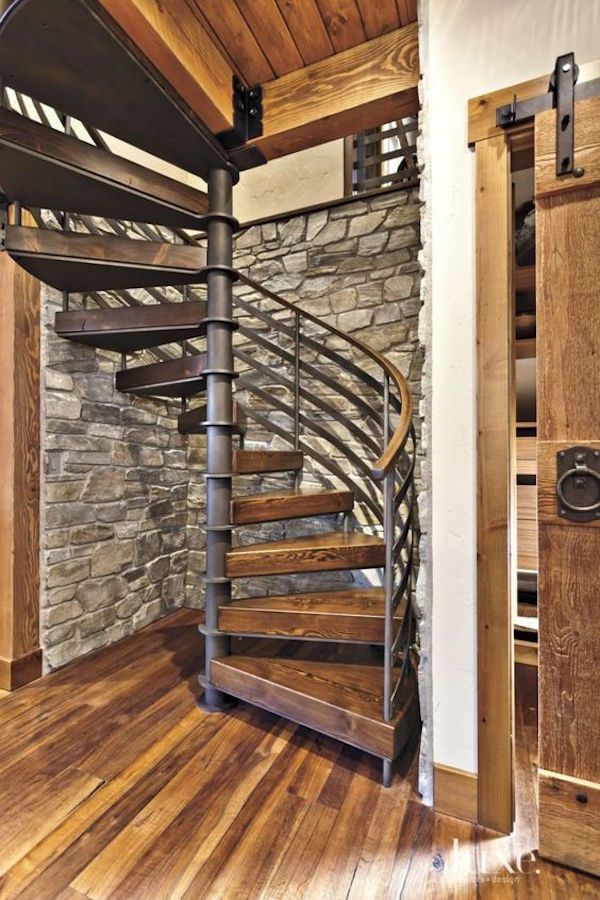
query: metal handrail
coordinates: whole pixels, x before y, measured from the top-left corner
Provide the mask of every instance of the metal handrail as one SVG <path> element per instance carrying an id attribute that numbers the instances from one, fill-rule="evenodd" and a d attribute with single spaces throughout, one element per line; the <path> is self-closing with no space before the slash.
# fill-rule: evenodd
<path id="1" fill-rule="evenodd" d="M 416 439 L 413 424 L 413 405 L 406 378 L 389 359 L 353 336 L 343 332 L 298 305 L 277 294 L 240 272 L 236 273 L 240 283 L 290 313 L 291 323 L 285 322 L 247 298 L 237 297 L 238 312 L 257 319 L 292 346 L 284 347 L 242 320 L 238 334 L 277 358 L 276 366 L 286 368 L 294 377 L 287 377 L 275 368 L 261 364 L 240 346 L 234 346 L 234 355 L 254 377 L 242 372 L 237 385 L 272 409 L 289 417 L 293 426 L 288 430 L 258 408 L 248 408 L 248 416 L 313 459 L 319 466 L 353 491 L 356 501 L 367 515 L 365 526 L 383 530 L 385 545 L 384 587 L 385 591 L 384 683 L 383 714 L 387 721 L 393 720 L 402 696 L 402 684 L 411 664 L 410 651 L 413 635 L 413 605 L 415 570 L 415 493 Z M 103 219 L 110 232 L 121 236 L 133 230 L 144 240 L 164 240 L 170 234 L 173 240 L 197 245 L 200 241 L 181 230 Z M 301 382 L 303 378 L 313 379 L 351 405 L 383 442 L 382 451 L 374 461 L 379 442 L 369 431 Z M 338 350 L 306 333 L 306 322 L 316 326 L 325 337 L 334 337 L 376 364 L 381 372 L 381 380 Z M 316 361 L 322 356 L 347 375 L 357 378 L 365 388 L 376 393 L 376 406 L 333 376 Z M 370 463 L 345 443 L 343 438 L 300 405 L 303 401 L 343 426 L 358 443 Z M 328 443 L 351 463 L 360 481 L 344 466 L 310 443 L 310 433 Z M 68 219 L 69 228 L 81 228 L 93 234 L 104 233 L 93 217 L 71 214 Z M 132 306 L 144 304 L 128 290 L 106 292 L 120 305 Z M 269 379 L 293 398 L 290 404 L 256 381 L 256 377 Z M 176 357 L 175 353 L 163 347 L 145 352 L 162 362 Z M 172 302 L 165 290 L 149 288 L 144 290 L 158 303 Z M 103 308 L 112 305 L 98 291 L 83 294 L 83 304 L 88 297 Z M 95 129 L 83 125 L 91 141 L 107 150 L 106 142 Z M 201 352 L 191 341 L 183 341 L 178 351 L 186 355 Z M 53 128 L 41 104 L 33 103 L 43 123 Z M 65 224 L 62 212 L 52 210 L 58 228 Z M 403 601 L 407 603 L 399 625 L 395 616 Z M 21 96 L 16 95 L 20 113 L 28 114 Z M 172 286 L 186 299 L 190 289 Z M 314 355 L 310 362 L 302 357 L 302 349 Z M 44 224 L 40 211 L 33 211 L 38 224 Z M 398 417 L 394 430 L 391 426 L 392 416 Z"/>

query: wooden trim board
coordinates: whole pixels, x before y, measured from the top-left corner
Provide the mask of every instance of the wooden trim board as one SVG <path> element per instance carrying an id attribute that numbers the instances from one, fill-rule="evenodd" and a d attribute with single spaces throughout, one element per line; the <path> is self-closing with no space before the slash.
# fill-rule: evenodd
<path id="1" fill-rule="evenodd" d="M 6 252 L 0 254 L 0 369 L 3 387 L 0 393 L 0 457 L 3 469 L 0 485 L 0 689 L 11 690 L 41 675 L 41 652 L 39 648 L 39 572 L 40 396 L 39 376 L 40 362 L 40 284 L 12 261 Z"/>
<path id="2" fill-rule="evenodd" d="M 478 439 L 477 470 L 478 719 L 478 822 L 498 832 L 511 833 L 514 817 L 513 739 L 514 729 L 512 597 L 516 589 L 516 562 L 513 558 L 515 490 L 513 484 L 516 471 L 516 426 L 513 393 L 514 365 L 511 203 L 510 151 L 504 134 L 476 144 L 476 182 L 477 408 Z"/>
<path id="3" fill-rule="evenodd" d="M 474 823 L 478 822 L 478 776 L 474 773 L 435 763 L 434 768 L 434 807 L 438 812 Z"/>

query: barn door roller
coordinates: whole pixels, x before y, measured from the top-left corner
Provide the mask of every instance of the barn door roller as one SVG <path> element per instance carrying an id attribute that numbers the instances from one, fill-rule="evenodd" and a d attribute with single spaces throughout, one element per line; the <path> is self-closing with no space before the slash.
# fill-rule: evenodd
<path id="1" fill-rule="evenodd" d="M 574 124 L 575 102 L 600 95 L 600 78 L 577 84 L 578 70 L 573 52 L 557 57 L 547 93 L 520 101 L 515 93 L 512 103 L 498 107 L 496 113 L 496 125 L 505 129 L 531 121 L 536 114 L 552 108 L 557 109 L 556 160 L 556 176 L 572 175 L 580 178 L 584 173 L 583 168 L 575 166 L 574 149 Z"/>

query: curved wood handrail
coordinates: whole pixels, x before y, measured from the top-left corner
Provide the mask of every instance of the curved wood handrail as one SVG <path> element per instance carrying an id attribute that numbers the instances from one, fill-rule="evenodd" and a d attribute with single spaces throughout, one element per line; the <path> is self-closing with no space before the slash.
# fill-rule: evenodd
<path id="1" fill-rule="evenodd" d="M 316 324 L 355 347 L 379 365 L 388 376 L 398 392 L 401 404 L 400 419 L 384 451 L 371 468 L 371 475 L 374 480 L 381 481 L 388 474 L 405 445 L 410 433 L 413 415 L 413 405 L 409 387 L 405 378 L 398 368 L 386 357 L 363 342 L 341 331 L 294 303 L 285 299 L 242 273 L 237 272 L 238 280 L 281 305 L 300 314 L 303 318 Z"/>

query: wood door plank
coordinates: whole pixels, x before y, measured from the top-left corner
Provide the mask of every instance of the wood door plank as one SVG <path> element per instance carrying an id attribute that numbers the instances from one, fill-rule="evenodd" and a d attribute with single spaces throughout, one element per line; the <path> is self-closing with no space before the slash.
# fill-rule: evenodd
<path id="1" fill-rule="evenodd" d="M 600 758 L 597 747 L 600 730 L 600 625 L 597 614 L 597 591 L 600 575 L 600 532 L 595 523 L 559 522 L 551 498 L 557 482 L 557 450 L 597 442 L 600 417 L 600 374 L 597 366 L 600 319 L 597 297 L 600 268 L 596 251 L 600 234 L 600 182 L 598 178 L 600 99 L 576 103 L 575 158 L 585 160 L 586 172 L 581 180 L 567 176 L 559 182 L 552 175 L 548 136 L 555 114 L 536 116 L 536 226 L 538 380 L 538 453 L 540 493 L 539 550 L 539 626 L 540 766 L 547 774 L 540 773 L 540 853 L 567 864 L 582 865 L 590 872 L 600 872 L 600 818 L 597 811 L 600 794 Z M 590 782 L 590 803 L 580 809 L 568 780 Z"/>
<path id="2" fill-rule="evenodd" d="M 598 735 L 600 731 L 600 621 L 594 612 L 600 575 L 599 531 L 579 525 L 568 529 L 543 524 L 539 529 L 540 549 L 539 657 L 540 665 L 540 766 L 550 771 L 600 783 L 600 761 L 598 753 Z"/>
<path id="3" fill-rule="evenodd" d="M 512 261 L 510 178 L 510 163 L 506 137 L 502 136 L 478 143 L 476 151 L 477 276 L 478 430 L 478 554 L 477 577 L 478 613 L 478 701 L 479 822 L 500 832 L 511 833 L 513 820 L 513 682 L 511 594 L 515 587 L 513 575 L 515 564 L 511 557 L 514 488 L 516 424 L 512 399 L 513 369 L 511 346 L 513 331 L 513 314 L 511 277 Z"/>
<path id="4" fill-rule="evenodd" d="M 370 39 L 398 28 L 402 24 L 408 24 L 408 22 L 400 22 L 398 11 L 395 0 L 378 0 L 375 3 L 370 0 L 357 0 L 367 38 Z"/>
<path id="5" fill-rule="evenodd" d="M 597 107 L 596 97 L 577 102 L 574 123 L 574 141 L 576 148 L 576 167 L 583 169 L 583 174 L 580 178 L 572 174 L 556 176 L 556 110 L 549 110 L 535 118 L 535 187 L 537 197 L 544 197 L 567 190 L 580 190 L 600 185 L 600 124 L 596 113 Z"/>
<path id="6" fill-rule="evenodd" d="M 322 17 L 315 0 L 303 0 L 299 4 L 298 0 L 277 0 L 281 12 L 293 37 L 305 64 L 310 64 L 333 55 L 334 50 Z"/>
<path id="7" fill-rule="evenodd" d="M 537 312 L 538 376 L 538 406 L 544 413 L 539 416 L 538 441 L 562 440 L 576 443 L 581 440 L 595 440 L 598 436 L 596 425 L 600 417 L 600 368 L 597 364 L 598 338 L 600 331 L 600 305 L 597 301 L 598 261 L 594 253 L 582 252 L 583 248 L 600 246 L 600 217 L 598 213 L 598 188 L 586 188 L 539 198 L 536 213 L 538 283 Z M 566 254 L 576 256 L 577 264 L 565 264 Z"/>
<path id="8" fill-rule="evenodd" d="M 365 41 L 366 36 L 359 9 L 356 0 L 316 0 L 334 49 L 337 53 L 357 45 Z"/>
<path id="9" fill-rule="evenodd" d="M 208 21 L 231 57 L 248 85 L 255 85 L 268 81 L 274 77 L 274 72 L 266 56 L 236 4 L 232 1 L 223 4 L 222 0 L 193 0 L 194 5 Z M 228 100 L 231 106 L 231 92 Z M 229 87 L 231 91 L 231 80 Z"/>
<path id="10" fill-rule="evenodd" d="M 302 67 L 304 63 L 295 42 L 275 0 L 235 0 L 238 7 L 254 36 L 260 45 L 268 60 L 275 74 L 279 76 Z"/>
<path id="11" fill-rule="evenodd" d="M 541 768 L 539 775 L 540 843 L 544 855 L 561 863 L 600 876 L 600 849 L 597 841 L 600 830 L 600 788 L 597 782 L 591 783 L 581 779 L 570 778 Z"/>

